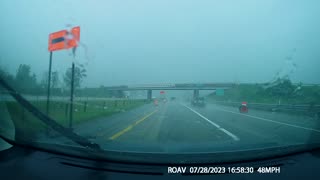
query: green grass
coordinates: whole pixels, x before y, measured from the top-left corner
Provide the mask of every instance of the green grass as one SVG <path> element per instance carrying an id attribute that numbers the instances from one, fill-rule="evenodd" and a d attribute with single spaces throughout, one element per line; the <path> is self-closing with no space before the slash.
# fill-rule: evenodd
<path id="1" fill-rule="evenodd" d="M 146 103 L 144 100 L 115 100 L 111 101 L 87 101 L 87 106 L 85 109 L 85 102 L 75 102 L 74 106 L 73 121 L 73 125 L 79 124 L 88 121 L 101 117 L 109 116 L 120 112 L 129 110 L 140 106 Z M 31 138 L 31 139 L 39 133 L 43 133 L 46 129 L 46 125 L 39 120 L 30 113 L 19 104 L 15 102 L 6 102 L 7 107 L 11 117 L 15 125 L 17 131 L 18 131 L 16 135 Z M 68 127 L 69 123 L 69 104 L 65 102 L 50 102 L 50 111 L 49 116 L 65 127 Z M 41 111 L 45 113 L 46 107 L 46 101 L 34 101 L 30 102 Z"/>

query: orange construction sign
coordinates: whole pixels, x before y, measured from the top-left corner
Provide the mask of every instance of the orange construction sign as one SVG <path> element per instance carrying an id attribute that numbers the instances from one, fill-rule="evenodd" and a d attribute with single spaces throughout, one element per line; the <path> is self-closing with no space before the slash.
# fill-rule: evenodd
<path id="1" fill-rule="evenodd" d="M 71 29 L 71 31 L 72 39 L 69 41 L 68 42 L 69 48 L 73 47 L 77 47 L 78 43 L 80 39 L 80 27 L 78 26 Z"/>
<path id="2" fill-rule="evenodd" d="M 66 30 L 62 30 L 57 32 L 52 33 L 49 35 L 48 50 L 50 51 L 54 51 L 59 50 L 72 48 L 77 46 L 80 39 L 80 27 L 78 26 L 73 28 L 72 28 L 70 32 Z"/>

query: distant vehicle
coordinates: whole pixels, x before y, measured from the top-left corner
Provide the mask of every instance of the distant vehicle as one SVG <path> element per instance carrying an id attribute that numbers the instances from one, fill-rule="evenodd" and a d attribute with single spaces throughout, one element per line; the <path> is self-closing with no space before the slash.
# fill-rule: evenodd
<path id="1" fill-rule="evenodd" d="M 248 113 L 248 111 L 247 102 L 242 102 L 240 106 L 239 107 L 239 112 L 242 113 Z"/>
<path id="2" fill-rule="evenodd" d="M 204 97 L 197 97 L 199 98 L 194 98 L 191 103 L 194 107 L 195 106 L 204 107 L 205 106 L 205 102 Z"/>
<path id="3" fill-rule="evenodd" d="M 154 105 L 157 106 L 158 106 L 158 100 L 156 99 L 154 99 Z"/>

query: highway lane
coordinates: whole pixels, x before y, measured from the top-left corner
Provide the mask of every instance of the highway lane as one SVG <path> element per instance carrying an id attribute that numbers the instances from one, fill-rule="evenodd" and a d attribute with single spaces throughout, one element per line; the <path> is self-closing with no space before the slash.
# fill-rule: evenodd
<path id="1" fill-rule="evenodd" d="M 314 119 L 310 117 L 299 115 L 293 115 L 282 113 L 276 113 L 264 111 L 256 110 L 250 110 L 248 114 L 239 113 L 237 109 L 232 107 L 213 105 L 208 105 L 205 109 L 196 108 L 199 112 L 227 128 L 232 132 L 233 132 L 241 139 L 242 143 L 252 143 L 261 142 L 272 143 L 276 143 L 276 145 L 283 145 L 296 143 L 315 142 L 320 142 L 320 123 Z"/>
<path id="2" fill-rule="evenodd" d="M 126 143 L 153 144 L 159 144 L 167 151 L 178 147 L 172 147 L 175 145 L 186 146 L 192 144 L 192 146 L 199 144 L 215 144 L 219 142 L 224 143 L 232 142 L 233 140 L 231 137 L 227 136 L 222 131 L 206 122 L 202 121 L 197 115 L 185 108 L 179 104 L 173 103 L 168 103 L 163 105 L 158 108 L 158 112 L 152 116 L 146 121 L 120 137 L 114 140 L 119 142 Z"/>
<path id="3" fill-rule="evenodd" d="M 109 140 L 109 138 L 113 135 L 119 132 L 129 125 L 146 116 L 156 110 L 153 106 L 147 104 L 145 105 L 128 111 L 124 111 L 120 113 L 111 116 L 99 118 L 94 120 L 90 121 L 77 125 L 75 125 L 74 129 L 76 133 L 78 133 L 85 137 L 92 138 L 98 138 L 104 140 Z"/>
<path id="4" fill-rule="evenodd" d="M 142 151 L 171 153 L 178 152 L 194 152 L 223 151 L 242 150 L 265 147 L 304 143 L 320 142 L 320 123 L 309 117 L 279 113 L 275 113 L 257 110 L 249 110 L 248 114 L 240 114 L 236 108 L 218 105 L 210 104 L 203 108 L 192 106 L 188 103 L 175 102 L 160 103 L 157 107 L 152 104 L 148 104 L 130 111 L 99 119 L 84 123 L 75 127 L 75 132 L 88 138 L 93 141 L 99 143 L 104 149 L 132 151 Z"/>
<path id="5" fill-rule="evenodd" d="M 75 127 L 75 132 L 100 144 L 105 148 L 119 150 L 124 148 L 129 151 L 146 150 L 161 152 L 174 152 L 177 147 L 175 146 L 186 147 L 192 145 L 193 148 L 204 146 L 208 144 L 219 144 L 233 143 L 233 139 L 220 130 L 206 122 L 202 122 L 198 115 L 189 110 L 177 103 L 167 103 L 165 104 L 161 104 L 157 107 L 152 104 L 146 105 L 130 111 L 117 114 L 113 116 L 98 119 Z"/>

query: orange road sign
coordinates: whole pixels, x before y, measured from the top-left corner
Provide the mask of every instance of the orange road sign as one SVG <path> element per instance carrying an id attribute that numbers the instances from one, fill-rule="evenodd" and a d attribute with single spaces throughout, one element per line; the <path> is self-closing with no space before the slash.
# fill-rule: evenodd
<path id="1" fill-rule="evenodd" d="M 72 28 L 70 32 L 66 30 L 62 30 L 57 32 L 52 33 L 49 35 L 48 50 L 51 51 L 55 51 L 59 50 L 72 48 L 77 46 L 80 39 L 80 27 L 78 26 L 73 28 Z"/>

